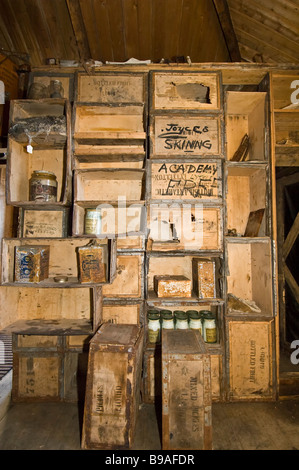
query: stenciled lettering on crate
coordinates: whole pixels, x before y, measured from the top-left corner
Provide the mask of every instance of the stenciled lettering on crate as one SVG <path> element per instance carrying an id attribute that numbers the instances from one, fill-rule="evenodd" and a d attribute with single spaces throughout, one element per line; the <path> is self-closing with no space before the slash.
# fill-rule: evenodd
<path id="1" fill-rule="evenodd" d="M 63 238 L 69 236 L 69 222 L 70 208 L 67 207 L 63 208 L 59 208 L 51 210 L 47 210 L 43 208 L 39 209 L 35 208 L 25 208 L 21 207 L 19 210 L 18 225 L 18 237 L 21 238 L 53 238 Z"/>

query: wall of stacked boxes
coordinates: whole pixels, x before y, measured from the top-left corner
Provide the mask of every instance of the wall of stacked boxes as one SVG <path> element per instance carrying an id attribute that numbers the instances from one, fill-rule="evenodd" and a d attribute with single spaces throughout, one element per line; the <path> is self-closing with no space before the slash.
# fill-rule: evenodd
<path id="1" fill-rule="evenodd" d="M 18 227 L 11 237 L 3 237 L 1 251 L 1 330 L 14 334 L 13 399 L 17 401 L 85 401 L 83 446 L 87 448 L 127 448 L 131 446 L 138 407 L 135 403 L 162 403 L 164 448 L 211 448 L 211 406 L 214 401 L 276 400 L 278 392 L 278 328 L 275 197 L 275 151 L 294 124 L 295 110 L 278 106 L 284 85 L 294 79 L 296 71 L 246 65 L 102 66 L 91 72 L 53 67 L 34 69 L 30 74 L 28 99 L 11 100 L 6 173 L 6 204 L 18 210 Z M 197 433 L 188 441 L 179 424 L 191 416 L 195 397 L 199 411 Z M 180 404 L 186 419 L 174 412 Z M 105 431 L 97 432 L 105 422 L 110 424 Z M 104 411 L 103 403 L 108 401 L 112 408 Z"/>

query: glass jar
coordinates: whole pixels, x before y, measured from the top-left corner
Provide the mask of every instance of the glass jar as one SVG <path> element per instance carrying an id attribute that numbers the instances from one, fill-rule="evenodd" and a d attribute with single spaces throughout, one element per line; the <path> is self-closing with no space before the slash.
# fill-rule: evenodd
<path id="1" fill-rule="evenodd" d="M 160 313 L 162 320 L 162 329 L 174 329 L 174 318 L 172 312 L 168 310 L 162 310 Z"/>
<path id="2" fill-rule="evenodd" d="M 57 180 L 55 174 L 51 172 L 42 170 L 33 171 L 33 172 L 29 181 L 29 201 L 50 202 L 57 202 Z"/>
<path id="3" fill-rule="evenodd" d="M 217 341 L 217 334 L 216 319 L 216 315 L 214 314 L 210 311 L 202 311 L 203 319 L 203 337 L 205 342 L 210 343 L 216 343 Z"/>
<path id="4" fill-rule="evenodd" d="M 175 329 L 187 329 L 189 328 L 188 321 L 188 317 L 186 312 L 182 311 L 176 311 L 178 310 L 174 311 L 175 323 Z"/>
<path id="5" fill-rule="evenodd" d="M 63 90 L 62 84 L 60 80 L 55 79 L 50 81 L 49 91 L 50 93 L 50 98 L 63 98 L 64 92 L 64 88 Z"/>
<path id="6" fill-rule="evenodd" d="M 85 218 L 84 233 L 88 235 L 99 235 L 101 232 L 101 211 L 96 208 L 87 208 L 85 212 Z"/>
<path id="7" fill-rule="evenodd" d="M 160 315 L 158 310 L 149 310 L 147 314 L 148 324 L 148 339 L 149 343 L 159 343 L 160 341 L 161 332 Z"/>
<path id="8" fill-rule="evenodd" d="M 187 312 L 189 319 L 189 327 L 190 329 L 199 331 L 202 336 L 202 321 L 201 316 L 199 312 L 195 310 L 189 310 L 191 311 L 187 311 Z"/>

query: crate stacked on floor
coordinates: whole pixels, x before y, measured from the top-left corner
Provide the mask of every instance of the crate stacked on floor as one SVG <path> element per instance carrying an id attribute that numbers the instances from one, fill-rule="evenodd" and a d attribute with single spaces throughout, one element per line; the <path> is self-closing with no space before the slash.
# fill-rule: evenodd
<path id="1" fill-rule="evenodd" d="M 224 333 L 223 320 L 223 201 L 223 119 L 221 75 L 216 73 L 164 71 L 150 71 L 150 115 L 149 136 L 150 142 L 147 178 L 148 234 L 146 268 L 146 298 L 147 312 L 155 310 L 161 315 L 163 310 L 191 312 L 211 312 L 216 318 L 216 335 L 207 346 L 212 358 L 213 400 L 223 400 L 223 372 L 224 348 L 223 337 Z M 159 346 L 148 341 L 145 353 L 144 399 L 149 402 L 155 401 L 156 396 L 161 395 L 160 382 L 155 379 L 155 368 L 159 374 L 161 352 Z"/>

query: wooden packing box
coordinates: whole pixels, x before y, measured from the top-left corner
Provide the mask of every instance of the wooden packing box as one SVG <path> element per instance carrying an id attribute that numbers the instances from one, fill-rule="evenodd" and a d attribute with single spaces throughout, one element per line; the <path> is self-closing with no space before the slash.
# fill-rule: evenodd
<path id="1" fill-rule="evenodd" d="M 268 119 L 266 111 L 266 106 L 267 92 L 240 92 L 228 91 L 226 94 L 226 140 L 227 146 L 226 151 L 228 160 L 239 161 L 237 155 L 243 154 L 247 161 L 268 161 L 269 157 L 268 141 L 264 139 L 268 124 Z M 249 147 L 247 155 L 241 152 L 235 155 L 238 150 L 245 135 L 249 137 Z"/>
<path id="2" fill-rule="evenodd" d="M 200 335 L 191 330 L 163 330 L 162 335 L 162 450 L 212 450 L 212 414 L 211 407 L 212 403 L 211 380 L 211 360 L 204 343 Z"/>
<path id="3" fill-rule="evenodd" d="M 217 72 L 208 73 L 204 72 L 176 72 L 170 71 L 160 72 L 150 71 L 151 107 L 151 111 L 168 110 L 209 111 L 219 111 L 221 106 L 220 85 L 220 74 Z"/>
<path id="4" fill-rule="evenodd" d="M 49 274 L 48 278 L 35 284 L 36 287 L 43 287 L 47 288 L 52 287 L 77 287 L 90 285 L 92 287 L 101 284 L 113 282 L 116 272 L 116 245 L 115 240 L 102 239 L 96 242 L 102 246 L 105 253 L 104 261 L 106 265 L 106 281 L 99 282 L 81 283 L 79 277 L 79 266 L 77 252 L 78 248 L 88 245 L 88 240 L 85 238 L 41 238 L 43 239 L 33 238 L 20 239 L 12 238 L 2 239 L 2 277 L 1 281 L 2 285 L 17 285 L 19 281 L 14 280 L 14 274 L 15 250 L 20 247 L 24 246 L 29 247 L 39 245 L 45 245 L 49 246 L 50 255 L 49 256 Z"/>
<path id="5" fill-rule="evenodd" d="M 119 299 L 123 298 L 132 299 L 144 299 L 144 253 L 127 253 L 117 253 L 117 257 L 116 276 L 112 284 L 103 286 L 103 295 L 104 299 Z"/>
<path id="6" fill-rule="evenodd" d="M 143 302 L 134 300 L 121 300 L 110 301 L 109 299 L 105 299 L 103 303 L 102 310 L 102 321 L 117 324 L 134 324 L 138 325 L 142 324 L 143 320 Z"/>
<path id="7" fill-rule="evenodd" d="M 134 201 L 134 202 L 142 200 L 144 197 L 145 174 L 143 170 L 125 170 L 107 169 L 105 170 L 76 170 L 74 173 L 74 202 L 84 202 L 93 203 L 102 201 L 108 204 L 111 202 L 118 202 L 119 198 L 126 201 Z"/>
<path id="8" fill-rule="evenodd" d="M 289 71 L 282 73 L 278 73 L 272 72 L 271 75 L 272 102 L 273 106 L 273 110 L 281 110 L 286 111 L 292 109 L 298 109 L 298 104 L 297 106 L 292 103 L 292 93 L 294 93 L 297 99 L 297 95 L 296 88 L 291 87 L 292 83 L 296 80 L 298 80 L 298 71 Z"/>
<path id="9" fill-rule="evenodd" d="M 146 137 L 144 115 L 144 105 L 112 106 L 86 104 L 75 102 L 73 110 L 73 139 L 79 143 L 88 144 L 94 144 L 99 145 L 99 143 L 110 146 L 123 144 L 127 145 L 131 143 L 138 145 L 144 144 Z"/>
<path id="10" fill-rule="evenodd" d="M 243 239 L 233 238 L 228 239 L 226 244 L 227 262 L 227 295 L 231 294 L 241 301 L 246 301 L 252 308 L 251 312 L 259 317 L 264 316 L 272 317 L 274 315 L 273 296 L 273 283 L 272 260 L 271 243 L 270 239 Z M 239 307 L 231 306 L 228 302 L 228 313 L 236 314 L 240 314 Z M 245 313 L 242 308 L 241 313 Z"/>
<path id="11" fill-rule="evenodd" d="M 134 73 L 126 72 L 108 72 L 95 72 L 91 74 L 80 72 L 76 72 L 76 93 L 75 100 L 78 102 L 107 104 L 113 105 L 120 104 L 145 104 L 147 99 L 147 74 L 135 72 Z"/>
<path id="12" fill-rule="evenodd" d="M 46 245 L 32 245 L 30 246 L 23 245 L 15 247 L 14 264 L 14 281 L 20 283 L 38 283 L 47 279 L 49 275 L 49 267 L 50 247 Z"/>
<path id="13" fill-rule="evenodd" d="M 212 398 L 212 402 L 221 402 L 225 401 L 225 391 L 224 378 L 225 380 L 224 371 L 224 354 L 217 351 L 213 351 L 209 350 L 211 363 L 211 384 Z"/>
<path id="14" fill-rule="evenodd" d="M 143 169 L 146 159 L 145 152 L 143 151 L 133 154 L 129 152 L 129 149 L 124 149 L 124 151 L 112 154 L 93 153 L 93 151 L 98 150 L 93 147 L 89 146 L 86 150 L 86 154 L 78 153 L 78 148 L 73 154 L 72 167 L 74 170 L 93 169 Z M 83 147 L 82 152 L 84 151 Z"/>
<path id="15" fill-rule="evenodd" d="M 269 207 L 269 195 L 267 189 L 267 183 L 268 173 L 264 165 L 249 165 L 245 162 L 240 164 L 229 164 L 227 168 L 227 197 L 226 201 L 227 211 L 227 227 L 228 233 L 233 230 L 237 236 L 247 236 L 254 237 L 267 235 L 269 232 L 269 219 L 268 215 Z"/>
<path id="16" fill-rule="evenodd" d="M 39 208 L 35 207 L 20 207 L 18 217 L 18 238 L 64 238 L 70 235 L 70 207 L 59 207 L 55 209 L 48 209 L 44 207 Z"/>
<path id="17" fill-rule="evenodd" d="M 180 114 L 169 114 L 165 115 L 151 115 L 149 132 L 150 136 L 150 158 L 171 158 L 177 156 L 181 157 L 183 155 L 188 158 L 199 157 L 216 156 L 222 154 L 221 125 L 220 118 L 213 116 L 192 115 Z"/>
<path id="18" fill-rule="evenodd" d="M 165 200 L 184 201 L 210 201 L 216 203 L 222 202 L 222 163 L 218 160 L 189 160 L 173 159 L 171 160 L 150 161 L 148 169 L 148 187 L 150 190 L 148 197 L 151 201 Z"/>
<path id="19" fill-rule="evenodd" d="M 82 437 L 82 449 L 128 449 L 132 448 L 140 398 L 142 361 L 143 353 L 143 330 L 135 325 L 104 323 L 94 336 L 90 343 L 88 368 Z"/>
<path id="20" fill-rule="evenodd" d="M 227 323 L 229 352 L 228 350 L 229 365 L 229 399 L 232 401 L 256 401 L 260 400 L 267 401 L 275 400 L 276 391 L 275 390 L 275 369 L 274 320 L 262 321 L 256 321 L 244 320 L 240 317 L 235 320 L 230 318 Z"/>
<path id="21" fill-rule="evenodd" d="M 145 151 L 147 143 L 142 140 L 129 140 L 125 141 L 118 139 L 113 142 L 113 146 L 109 141 L 100 141 L 96 143 L 83 140 L 78 141 L 78 140 L 73 141 L 73 156 L 72 163 L 73 169 L 85 169 L 81 166 L 89 163 L 95 164 L 94 168 L 97 168 L 96 164 L 101 164 L 101 162 L 107 162 L 107 155 L 109 155 L 110 161 L 113 165 L 113 167 L 122 168 L 122 161 L 129 162 L 138 161 L 138 165 L 140 165 L 140 161 L 145 157 Z M 119 161 L 120 166 L 116 165 Z M 140 157 L 142 154 L 143 158 Z"/>
<path id="22" fill-rule="evenodd" d="M 191 297 L 192 284 L 192 280 L 184 276 L 180 275 L 159 275 L 161 276 L 156 275 L 154 278 L 154 290 L 158 297 L 167 297 L 165 298 L 172 297 Z"/>
<path id="23" fill-rule="evenodd" d="M 151 347 L 147 346 L 144 351 L 143 358 L 142 388 L 142 401 L 148 404 L 161 403 L 162 399 L 162 366 L 161 349 L 161 345 L 157 345 Z"/>
<path id="24" fill-rule="evenodd" d="M 58 80 L 61 82 L 63 90 L 63 98 L 68 99 L 71 103 L 74 98 L 74 73 L 70 72 L 71 73 L 59 71 L 52 71 L 50 67 L 48 70 L 40 71 L 34 70 L 29 73 L 29 77 L 28 88 L 29 92 L 32 84 L 41 84 L 46 87 L 46 91 L 48 94 L 49 99 L 50 97 L 49 93 L 50 83 L 53 80 Z"/>
<path id="25" fill-rule="evenodd" d="M 77 402 L 83 400 L 85 393 L 85 387 L 87 368 L 88 352 L 73 350 L 68 350 L 66 336 L 36 335 L 25 335 L 13 334 L 13 374 L 12 397 L 13 402 Z"/>
<path id="26" fill-rule="evenodd" d="M 196 295 L 201 299 L 211 298 L 215 298 L 220 297 L 219 292 L 219 286 L 218 284 L 219 280 L 220 260 L 215 258 L 196 258 L 198 257 L 192 259 L 192 267 L 193 289 Z"/>
<path id="27" fill-rule="evenodd" d="M 223 212 L 220 207 L 207 207 L 202 204 L 189 204 L 181 206 L 175 203 L 172 204 L 163 202 L 162 204 L 158 203 L 152 203 L 148 205 L 147 218 L 148 235 L 147 250 L 152 251 L 166 252 L 171 251 L 204 251 L 206 250 L 219 251 L 223 250 L 223 223 L 222 216 Z"/>

